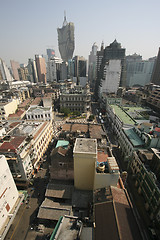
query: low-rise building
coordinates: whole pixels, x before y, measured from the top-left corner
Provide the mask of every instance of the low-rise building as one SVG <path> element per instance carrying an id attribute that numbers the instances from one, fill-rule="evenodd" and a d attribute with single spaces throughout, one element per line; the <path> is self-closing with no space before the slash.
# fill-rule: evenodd
<path id="1" fill-rule="evenodd" d="M 79 85 L 67 90 L 64 90 L 60 95 L 60 109 L 67 108 L 71 111 L 74 112 L 74 111 L 85 112 L 90 109 L 91 96 L 90 92 L 89 87 L 87 84 L 85 88 L 83 88 Z"/>
<path id="2" fill-rule="evenodd" d="M 29 120 L 34 121 L 34 120 L 38 121 L 36 120 L 47 121 L 52 121 L 53 119 L 52 107 L 48 107 L 36 106 L 31 106 L 26 112 L 26 119 Z"/>
<path id="3" fill-rule="evenodd" d="M 139 152 L 134 152 L 132 161 L 130 163 L 129 169 L 131 173 L 133 180 L 134 178 L 135 185 L 137 188 L 137 192 L 143 196 L 145 207 L 149 215 L 151 220 L 155 220 L 158 225 L 160 226 L 160 196 L 159 181 L 156 176 L 156 175 L 153 171 L 155 170 L 153 157 L 156 153 L 153 152 L 155 151 L 137 151 Z M 160 155 L 159 158 L 160 160 Z"/>
<path id="4" fill-rule="evenodd" d="M 34 173 L 34 170 L 38 168 L 43 155 L 47 149 L 48 145 L 52 138 L 53 131 L 52 126 L 52 122 L 26 122 L 16 125 L 10 132 L 9 132 L 7 136 L 2 139 L 0 145 L 0 153 L 5 155 L 9 165 L 11 171 L 15 181 L 17 185 L 21 186 L 21 185 L 25 186 Z"/>
<path id="5" fill-rule="evenodd" d="M 0 102 L 0 120 L 7 120 L 7 119 L 10 113 L 11 114 L 12 114 L 16 112 L 18 104 L 18 101 L 17 100 L 13 100 L 10 102 Z"/>

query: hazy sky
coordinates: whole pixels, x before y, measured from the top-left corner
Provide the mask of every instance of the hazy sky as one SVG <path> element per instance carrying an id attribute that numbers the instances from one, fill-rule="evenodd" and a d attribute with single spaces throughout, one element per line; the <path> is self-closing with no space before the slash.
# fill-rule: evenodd
<path id="1" fill-rule="evenodd" d="M 9 65 L 10 60 L 13 59 L 21 63 L 27 63 L 29 58 L 34 58 L 34 54 L 46 54 L 46 49 L 51 47 L 55 49 L 57 57 L 59 56 L 57 36 L 57 28 L 62 26 L 65 10 L 68 22 L 73 22 L 75 26 L 75 48 L 74 55 L 84 56 L 87 60 L 93 44 L 95 41 L 99 48 L 103 39 L 105 46 L 109 45 L 116 38 L 126 50 L 126 55 L 135 53 L 142 55 L 144 60 L 157 55 L 160 44 L 160 32 L 159 28 L 160 20 L 160 1 L 158 0 L 104 0 L 42 0 L 0 0 L 0 57 Z"/>

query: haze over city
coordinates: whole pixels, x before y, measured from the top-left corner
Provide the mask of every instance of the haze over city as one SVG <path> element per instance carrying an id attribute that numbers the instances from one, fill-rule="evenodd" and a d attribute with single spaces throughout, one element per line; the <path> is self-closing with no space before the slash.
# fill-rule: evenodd
<path id="1" fill-rule="evenodd" d="M 159 46 L 160 33 L 158 30 L 159 14 L 160 2 L 157 0 L 151 1 L 145 0 L 125 1 L 107 1 L 103 0 L 99 1 L 75 1 L 71 0 L 67 1 L 63 0 L 59 1 L 53 1 L 49 0 L 45 1 L 40 0 L 26 1 L 15 0 L 13 1 L 7 0 L 5 1 L 1 1 L 0 16 L 1 24 L 1 33 L 0 56 L 9 66 L 10 60 L 13 59 L 21 63 L 27 63 L 29 58 L 34 58 L 34 54 L 46 54 L 46 49 L 51 46 L 56 52 L 56 56 L 59 56 L 57 36 L 57 28 L 62 26 L 65 10 L 68 23 L 69 22 L 73 22 L 75 26 L 75 50 L 73 55 L 77 55 L 84 56 L 87 60 L 93 43 L 96 42 L 99 48 L 103 40 L 105 46 L 109 45 L 116 38 L 126 50 L 126 55 L 135 53 L 142 55 L 144 60 L 157 55 Z"/>

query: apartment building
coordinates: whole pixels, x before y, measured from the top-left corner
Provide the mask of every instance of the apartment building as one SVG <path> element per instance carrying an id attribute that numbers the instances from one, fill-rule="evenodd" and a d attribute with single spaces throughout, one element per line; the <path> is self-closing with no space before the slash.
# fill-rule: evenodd
<path id="1" fill-rule="evenodd" d="M 74 147 L 73 151 L 74 157 L 74 185 L 76 189 L 85 190 L 95 190 L 95 189 L 107 187 L 111 185 L 116 186 L 120 175 L 118 166 L 115 159 L 112 154 L 112 153 L 109 148 L 104 150 L 105 149 L 98 149 L 97 144 L 97 139 L 77 138 Z"/>
<path id="2" fill-rule="evenodd" d="M 7 120 L 7 117 L 10 115 L 8 114 L 12 114 L 16 112 L 18 104 L 18 100 L 14 100 L 16 99 L 12 100 L 11 102 L 0 102 L 0 120 Z"/>
<path id="3" fill-rule="evenodd" d="M 41 162 L 42 157 L 46 150 L 50 141 L 51 141 L 53 132 L 52 125 L 52 121 L 38 122 L 28 122 L 26 121 L 17 125 L 8 133 L 8 135 L 3 138 L 0 145 L 0 153 L 5 155 L 9 165 L 12 174 L 17 185 L 18 186 L 25 186 L 34 173 L 34 172 L 39 166 Z"/>
<path id="4" fill-rule="evenodd" d="M 135 185 L 137 188 L 137 192 L 143 196 L 144 204 L 145 204 L 145 208 L 149 215 L 151 220 L 155 220 L 159 225 L 160 227 L 160 193 L 159 184 L 157 180 L 156 176 L 154 172 L 152 172 L 153 168 L 152 167 L 152 160 L 155 153 L 151 151 L 145 151 L 147 152 L 141 151 L 136 152 L 138 153 L 134 152 L 132 161 L 131 161 L 129 170 L 131 171 L 131 174 L 134 179 L 135 183 Z M 149 164 L 148 164 L 150 161 L 150 167 Z"/>

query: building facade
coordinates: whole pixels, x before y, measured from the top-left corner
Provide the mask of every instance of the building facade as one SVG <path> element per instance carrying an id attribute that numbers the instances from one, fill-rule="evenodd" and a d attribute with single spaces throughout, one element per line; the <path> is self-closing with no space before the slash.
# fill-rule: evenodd
<path id="1" fill-rule="evenodd" d="M 20 67 L 19 63 L 13 60 L 10 61 L 12 70 L 13 78 L 16 80 L 20 80 L 19 77 L 18 70 Z"/>
<path id="2" fill-rule="evenodd" d="M 52 106 L 50 107 L 44 107 L 40 106 L 34 107 L 35 106 L 31 107 L 26 111 L 26 116 L 27 120 L 31 120 L 31 121 L 35 120 L 48 121 L 52 121 L 53 119 Z"/>
<path id="3" fill-rule="evenodd" d="M 36 54 L 35 59 L 37 70 L 38 78 L 38 82 L 44 83 L 48 82 L 46 80 L 46 69 L 45 58 L 41 57 L 43 56 L 37 55 Z"/>
<path id="4" fill-rule="evenodd" d="M 33 121 L 35 122 L 25 122 L 20 124 L 16 126 L 9 132 L 7 136 L 2 139 L 0 147 L 0 154 L 5 155 L 11 171 L 13 177 L 15 181 L 17 186 L 21 186 L 25 187 L 37 168 L 40 166 L 43 154 L 44 154 L 52 138 L 53 130 L 52 123 L 51 121 L 39 122 Z"/>
<path id="5" fill-rule="evenodd" d="M 128 87 L 132 87 L 135 85 L 140 86 L 144 86 L 149 83 L 150 83 L 152 74 L 155 61 L 155 58 L 153 58 L 146 60 L 142 60 L 142 58 L 140 55 L 134 54 L 130 56 L 126 56 L 126 86 Z"/>
<path id="6" fill-rule="evenodd" d="M 18 104 L 19 103 L 18 100 L 14 100 L 16 99 L 12 100 L 11 102 L 0 103 L 0 120 L 7 120 L 7 119 L 10 113 L 11 114 L 12 114 L 16 112 Z"/>
<path id="7" fill-rule="evenodd" d="M 106 80 L 102 81 L 102 84 L 100 92 L 103 93 L 114 93 L 116 94 L 118 90 L 120 84 L 121 68 L 121 60 L 108 60 L 110 61 L 106 63 L 105 68 L 105 79 Z"/>
<path id="8" fill-rule="evenodd" d="M 20 206 L 23 199 L 23 195 L 20 195 L 18 191 L 14 181 L 9 167 L 6 159 L 4 155 L 0 155 L 0 161 L 1 165 L 0 172 L 0 237 L 1 239 L 5 239 L 5 237 L 9 229 L 9 228 L 13 221 Z"/>
<path id="9" fill-rule="evenodd" d="M 64 90 L 60 95 L 60 109 L 66 108 L 70 109 L 71 112 L 78 111 L 82 113 L 83 112 L 85 112 L 90 109 L 91 95 L 90 90 L 88 85 L 87 84 L 85 89 L 84 89 L 80 86 L 76 86 L 72 89 L 68 90 Z"/>
<path id="10" fill-rule="evenodd" d="M 159 49 L 156 61 L 155 62 L 153 72 L 151 79 L 151 83 L 158 85 L 160 85 L 160 47 Z"/>
<path id="11" fill-rule="evenodd" d="M 88 80 L 92 89 L 94 88 L 96 77 L 96 63 L 98 46 L 97 46 L 95 42 L 92 47 L 92 51 L 90 53 L 88 63 Z"/>

